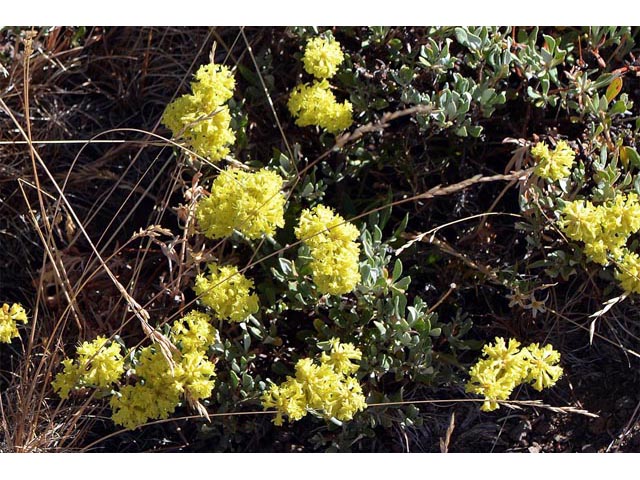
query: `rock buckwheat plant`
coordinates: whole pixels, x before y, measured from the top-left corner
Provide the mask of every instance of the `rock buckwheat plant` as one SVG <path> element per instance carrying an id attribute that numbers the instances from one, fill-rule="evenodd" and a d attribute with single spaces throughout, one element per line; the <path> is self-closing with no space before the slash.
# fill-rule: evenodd
<path id="1" fill-rule="evenodd" d="M 334 135 L 350 127 L 353 122 L 352 115 L 352 106 L 350 102 L 346 101 L 339 103 L 330 88 L 329 83 L 325 80 L 315 81 L 310 85 L 306 83 L 296 86 L 291 94 L 287 105 L 291 114 L 296 118 L 296 125 L 303 127 L 313 125 L 323 128 Z"/>
<path id="2" fill-rule="evenodd" d="M 118 383 L 125 370 L 124 363 L 124 358 L 121 351 L 121 345 L 115 342 L 111 342 L 103 336 L 99 336 L 90 342 L 83 342 L 76 350 L 77 360 L 67 359 L 63 360 L 64 371 L 58 374 L 52 384 L 56 392 L 65 400 L 73 389 L 86 387 L 99 389 L 103 393 L 108 393 L 114 385 Z"/>
<path id="3" fill-rule="evenodd" d="M 353 108 L 349 100 L 339 103 L 331 90 L 331 86 L 327 80 L 337 72 L 339 65 L 344 61 L 344 55 L 338 42 L 331 38 L 316 37 L 308 41 L 303 58 L 304 67 L 306 71 L 316 77 L 312 84 L 305 83 L 297 85 L 291 93 L 287 105 L 290 112 L 296 119 L 296 125 L 303 127 L 313 125 L 318 126 L 333 134 L 337 134 L 350 127 L 353 122 L 352 115 Z"/>
<path id="4" fill-rule="evenodd" d="M 340 65 L 344 60 L 344 55 L 339 42 L 332 38 L 314 37 L 307 42 L 303 59 L 304 68 L 308 73 L 321 80 L 333 77 L 337 72 Z"/>

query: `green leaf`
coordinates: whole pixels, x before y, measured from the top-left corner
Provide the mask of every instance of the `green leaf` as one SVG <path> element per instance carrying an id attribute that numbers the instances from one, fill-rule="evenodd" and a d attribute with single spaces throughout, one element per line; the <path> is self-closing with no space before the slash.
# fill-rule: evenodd
<path id="1" fill-rule="evenodd" d="M 293 271 L 293 269 L 291 261 L 285 258 L 279 258 L 278 260 L 282 271 L 286 276 L 292 275 Z"/>
<path id="2" fill-rule="evenodd" d="M 392 281 L 395 282 L 398 280 L 402 273 L 403 269 L 402 263 L 400 259 L 396 259 L 393 270 L 392 275 Z"/>
<path id="3" fill-rule="evenodd" d="M 623 146 L 620 151 L 620 156 L 623 161 L 628 163 L 636 167 L 636 168 L 640 168 L 640 156 L 637 151 L 637 150 L 629 146 Z"/>
<path id="4" fill-rule="evenodd" d="M 229 372 L 230 382 L 231 384 L 234 389 L 238 387 L 240 380 L 237 374 L 232 370 Z"/>
<path id="5" fill-rule="evenodd" d="M 377 321 L 374 320 L 373 322 L 376 327 L 382 336 L 383 336 L 386 334 L 387 330 L 386 328 L 381 322 Z"/>
<path id="6" fill-rule="evenodd" d="M 610 102 L 619 94 L 621 90 L 623 85 L 623 81 L 621 77 L 616 77 L 607 88 L 605 95 L 608 101 Z"/>

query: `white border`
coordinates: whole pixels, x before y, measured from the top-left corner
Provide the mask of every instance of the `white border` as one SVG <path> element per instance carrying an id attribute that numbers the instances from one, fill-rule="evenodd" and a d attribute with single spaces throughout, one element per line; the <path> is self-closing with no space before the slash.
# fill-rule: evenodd
<path id="1" fill-rule="evenodd" d="M 10 25 L 306 25 L 542 25 L 636 25 L 640 23 L 640 9 L 619 2 L 616 6 L 605 3 L 592 4 L 551 0 L 537 0 L 533 3 L 522 0 L 450 0 L 446 1 L 332 0 L 243 0 L 235 1 L 213 0 L 196 0 L 181 2 L 162 0 L 147 2 L 132 0 L 58 0 L 31 0 L 23 3 L 10 1 L 2 2 L 2 23 Z"/>

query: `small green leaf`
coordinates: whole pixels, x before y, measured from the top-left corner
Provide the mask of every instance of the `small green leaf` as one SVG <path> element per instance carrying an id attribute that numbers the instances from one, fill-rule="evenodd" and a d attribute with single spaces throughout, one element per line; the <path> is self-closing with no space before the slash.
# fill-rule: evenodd
<path id="1" fill-rule="evenodd" d="M 392 275 L 392 281 L 395 282 L 398 280 L 402 273 L 403 269 L 402 263 L 400 259 L 396 259 L 393 270 Z"/>
<path id="2" fill-rule="evenodd" d="M 621 77 L 616 77 L 607 88 L 605 95 L 608 101 L 610 102 L 619 94 L 621 90 L 623 85 L 623 81 Z"/>
<path id="3" fill-rule="evenodd" d="M 640 156 L 637 151 L 637 150 L 629 146 L 623 146 L 620 151 L 620 156 L 623 161 L 628 163 L 640 169 Z"/>
<path id="4" fill-rule="evenodd" d="M 238 387 L 239 383 L 240 380 L 238 376 L 235 372 L 231 370 L 229 373 L 230 381 L 231 384 L 234 389 Z"/>
<path id="5" fill-rule="evenodd" d="M 386 328 L 381 322 L 377 321 L 374 320 L 373 322 L 377 329 L 379 330 L 380 334 L 384 336 L 385 335 L 387 330 Z"/>

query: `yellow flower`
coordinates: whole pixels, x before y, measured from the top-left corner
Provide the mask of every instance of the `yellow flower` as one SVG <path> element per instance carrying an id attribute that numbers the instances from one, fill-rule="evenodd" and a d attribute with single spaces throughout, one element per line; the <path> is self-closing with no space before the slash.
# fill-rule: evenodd
<path id="1" fill-rule="evenodd" d="M 469 370 L 470 379 L 466 386 L 466 392 L 481 395 L 485 397 L 485 401 L 481 407 L 482 411 L 492 411 L 500 407 L 497 401 L 509 399 L 508 398 L 517 384 L 516 378 L 508 371 L 497 368 L 494 362 L 489 359 L 481 359 Z"/>
<path id="2" fill-rule="evenodd" d="M 616 278 L 620 283 L 621 288 L 628 293 L 640 293 L 640 257 L 637 253 L 624 249 L 623 253 L 617 263 L 617 269 L 615 275 Z"/>
<path id="3" fill-rule="evenodd" d="M 343 421 L 351 420 L 356 413 L 366 408 L 366 401 L 360 385 L 355 377 L 351 376 L 357 369 L 357 365 L 352 364 L 350 360 L 361 358 L 362 353 L 351 344 L 342 344 L 336 339 L 331 340 L 332 349 L 330 355 L 323 354 L 319 366 L 310 358 L 303 358 L 298 361 L 295 368 L 296 372 L 295 377 L 289 377 L 280 386 L 273 384 L 264 392 L 261 398 L 264 408 L 276 408 L 277 412 L 274 423 L 281 426 L 283 422 L 283 415 L 287 415 L 290 422 L 298 420 L 307 414 L 308 410 L 313 410 L 328 419 L 334 418 Z"/>
<path id="4" fill-rule="evenodd" d="M 565 140 L 558 141 L 554 150 L 551 153 L 545 143 L 538 143 L 531 149 L 531 153 L 538 163 L 536 164 L 535 173 L 541 177 L 553 181 L 568 177 L 570 175 L 575 157 L 575 153 Z"/>
<path id="5" fill-rule="evenodd" d="M 24 308 L 19 304 L 15 303 L 10 306 L 4 303 L 0 309 L 0 342 L 5 343 L 10 343 L 13 338 L 19 337 L 19 334 L 17 326 L 17 322 L 21 322 L 24 324 L 28 323 L 28 319 Z"/>
<path id="6" fill-rule="evenodd" d="M 312 259 L 310 265 L 313 276 L 313 280 L 320 293 L 324 294 L 339 295 L 351 292 L 361 279 L 359 268 L 359 246 L 355 241 L 359 234 L 357 228 L 327 207 L 319 205 L 310 210 L 306 208 L 301 214 L 299 224 L 295 231 L 295 236 L 310 247 Z"/>
<path id="7" fill-rule="evenodd" d="M 208 265 L 209 272 L 208 276 L 201 274 L 196 277 L 194 291 L 204 305 L 212 309 L 217 318 L 240 322 L 246 319 L 250 315 L 256 313 L 259 308 L 259 301 L 257 295 L 251 292 L 254 286 L 253 281 L 240 274 L 236 266 L 218 266 L 215 262 Z"/>
<path id="8" fill-rule="evenodd" d="M 167 106 L 162 118 L 162 123 L 170 129 L 176 138 L 183 138 L 186 142 L 196 153 L 213 161 L 218 161 L 229 153 L 229 146 L 235 142 L 235 134 L 230 128 L 230 122 L 231 118 L 229 109 L 224 103 L 232 97 L 235 81 L 232 74 L 227 67 L 213 64 L 201 66 L 195 76 L 195 81 L 191 83 L 192 94 L 183 95 Z"/>
<path id="9" fill-rule="evenodd" d="M 562 215 L 559 225 L 566 235 L 573 240 L 584 242 L 584 252 L 590 260 L 605 266 L 609 263 L 610 259 L 617 260 L 624 254 L 626 244 L 630 235 L 640 230 L 640 202 L 637 194 L 633 193 L 626 194 L 618 193 L 614 199 L 596 207 L 590 201 L 578 200 L 566 203 L 562 210 Z"/>
<path id="10" fill-rule="evenodd" d="M 540 348 L 538 344 L 532 344 L 525 348 L 520 349 L 520 343 L 514 339 L 510 339 L 507 346 L 503 338 L 496 337 L 494 343 L 485 345 L 483 349 L 483 357 L 469 369 L 470 378 L 466 386 L 466 392 L 481 395 L 485 397 L 481 410 L 486 411 L 492 411 L 499 408 L 499 401 L 507 400 L 515 387 L 523 383 L 531 383 L 536 390 L 540 391 L 544 388 L 553 386 L 562 374 L 562 368 L 557 365 L 561 356 L 550 344 Z"/>
<path id="11" fill-rule="evenodd" d="M 121 353 L 121 346 L 115 342 L 111 342 L 105 337 L 99 336 L 91 342 L 84 342 L 76 348 L 77 357 L 75 361 L 68 359 L 63 360 L 64 371 L 58 374 L 52 383 L 53 388 L 63 399 L 68 397 L 70 391 L 76 387 L 89 387 L 109 391 L 113 385 L 118 383 L 124 372 L 124 359 Z"/>
<path id="12" fill-rule="evenodd" d="M 250 239 L 256 239 L 264 234 L 271 236 L 275 234 L 276 227 L 284 227 L 284 210 L 285 198 L 282 192 L 283 180 L 278 174 L 265 169 L 255 172 L 248 172 L 243 170 L 234 169 L 221 172 L 213 183 L 210 196 L 201 200 L 198 204 L 196 210 L 196 216 L 200 228 L 207 237 L 214 239 L 228 237 L 236 230 Z"/>
<path id="13" fill-rule="evenodd" d="M 338 103 L 326 80 L 314 81 L 312 85 L 302 84 L 295 87 L 291 94 L 287 105 L 290 112 L 296 119 L 296 124 L 301 127 L 315 125 L 325 129 L 330 133 L 337 134 L 350 127 L 353 122 L 352 115 L 352 106 L 350 102 Z"/>
<path id="14" fill-rule="evenodd" d="M 200 67 L 195 75 L 195 81 L 191 83 L 193 96 L 197 98 L 198 103 L 203 106 L 205 110 L 212 111 L 232 98 L 235 87 L 235 80 L 230 70 L 225 66 L 213 64 L 207 64 Z"/>
<path id="15" fill-rule="evenodd" d="M 329 342 L 331 346 L 331 350 L 328 356 L 324 351 L 321 357 L 321 362 L 331 366 L 336 372 L 346 375 L 356 373 L 360 366 L 352 362 L 352 360 L 359 360 L 362 358 L 362 354 L 360 350 L 354 347 L 354 345 L 350 343 L 342 343 L 336 338 L 332 338 Z"/>
<path id="16" fill-rule="evenodd" d="M 153 347 L 144 347 L 140 352 L 135 372 L 138 383 L 124 386 L 112 397 L 110 402 L 113 413 L 112 418 L 114 422 L 129 429 L 133 429 L 151 420 L 168 418 L 175 410 L 182 398 L 188 395 L 193 401 L 210 397 L 215 384 L 215 365 L 207 359 L 204 351 L 195 349 L 185 351 L 178 359 L 174 358 L 175 364 L 172 370 L 165 357 Z M 192 311 L 192 325 L 205 321 L 205 317 L 193 317 Z M 180 330 L 175 322 L 171 331 Z"/>
<path id="17" fill-rule="evenodd" d="M 335 75 L 339 65 L 344 61 L 344 55 L 339 44 L 336 40 L 320 37 L 311 38 L 307 43 L 303 59 L 304 67 L 307 72 L 319 79 L 329 78 Z"/>
<path id="18" fill-rule="evenodd" d="M 167 418 L 170 413 L 164 402 L 164 398 L 158 395 L 153 388 L 143 384 L 138 384 L 134 385 L 126 385 L 121 388 L 119 392 L 111 397 L 110 404 L 112 411 L 112 420 L 117 424 L 123 426 L 128 429 L 133 429 L 146 423 L 149 419 L 156 418 Z"/>
<path id="19" fill-rule="evenodd" d="M 600 219 L 596 208 L 590 201 L 580 200 L 574 200 L 566 203 L 562 210 L 562 216 L 559 225 L 565 234 L 571 239 L 577 241 L 589 241 L 596 238 L 599 233 L 600 229 L 599 223 Z"/>
<path id="20" fill-rule="evenodd" d="M 558 364 L 560 360 L 560 354 L 553 349 L 552 345 L 546 345 L 541 348 L 538 343 L 532 343 L 523 350 L 528 361 L 528 374 L 525 381 L 531 383 L 534 389 L 541 391 L 545 388 L 552 387 L 563 374 L 563 369 Z"/>
<path id="21" fill-rule="evenodd" d="M 216 330 L 211 324 L 211 317 L 205 313 L 193 310 L 182 318 L 174 322 L 171 328 L 170 337 L 171 341 L 180 346 L 182 352 L 191 352 L 200 350 L 205 351 L 215 342 L 217 334 Z"/>

